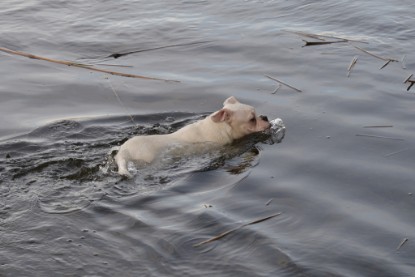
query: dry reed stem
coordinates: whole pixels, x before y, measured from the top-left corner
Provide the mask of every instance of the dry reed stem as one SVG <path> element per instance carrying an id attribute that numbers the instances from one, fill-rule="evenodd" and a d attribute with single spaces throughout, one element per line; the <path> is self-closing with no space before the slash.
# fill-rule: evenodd
<path id="1" fill-rule="evenodd" d="M 367 126 L 362 127 L 364 128 L 391 128 L 394 126 L 392 125 L 369 125 Z"/>
<path id="2" fill-rule="evenodd" d="M 409 82 L 411 78 L 413 75 L 414 74 L 410 74 L 405 80 L 403 83 L 405 83 Z"/>
<path id="3" fill-rule="evenodd" d="M 335 39 L 343 41 L 352 42 L 366 43 L 367 44 L 369 42 L 364 41 L 348 39 L 340 37 L 324 35 L 314 34 L 298 31 L 293 31 L 285 30 L 283 31 L 293 33 L 298 35 L 316 39 L 318 40 L 325 41 L 323 38 Z"/>
<path id="4" fill-rule="evenodd" d="M 385 139 L 396 140 L 403 141 L 405 140 L 401 138 L 397 138 L 384 136 L 371 135 L 367 134 L 356 134 L 356 136 L 367 137 L 378 138 Z"/>
<path id="5" fill-rule="evenodd" d="M 357 59 L 356 55 L 352 60 L 348 68 L 348 72 L 347 77 L 350 77 L 351 72 L 353 68 L 357 62 L 358 57 Z"/>
<path id="6" fill-rule="evenodd" d="M 295 34 L 302 36 L 316 39 L 322 41 L 323 41 L 325 40 L 320 37 L 320 36 L 313 34 L 307 33 L 299 31 L 293 31 L 285 30 L 285 32 L 287 32 Z"/>
<path id="7" fill-rule="evenodd" d="M 411 80 L 411 79 L 413 75 L 414 74 L 410 74 L 405 80 L 403 83 L 404 83 L 404 84 L 409 82 L 410 83 L 407 89 L 408 92 L 415 83 L 415 80 Z"/>
<path id="8" fill-rule="evenodd" d="M 398 246 L 396 250 L 396 251 L 400 250 L 400 249 L 409 239 L 408 238 L 404 238 Z"/>
<path id="9" fill-rule="evenodd" d="M 410 148 L 406 148 L 398 151 L 397 151 L 384 155 L 384 157 L 389 157 L 406 151 Z"/>
<path id="10" fill-rule="evenodd" d="M 305 46 L 304 44 L 303 47 L 307 46 L 311 46 L 324 45 L 329 44 L 340 43 L 349 42 L 346 40 L 330 41 L 319 41 L 315 42 L 311 41 L 303 40 L 305 42 Z"/>
<path id="11" fill-rule="evenodd" d="M 228 235 L 233 232 L 238 230 L 244 227 L 262 222 L 268 220 L 277 216 L 281 215 L 283 213 L 278 213 L 270 216 L 265 217 L 254 220 L 248 223 L 243 224 L 235 228 L 224 232 L 220 234 L 209 239 L 203 241 L 192 246 L 196 247 L 215 241 L 220 239 Z"/>
<path id="12" fill-rule="evenodd" d="M 97 68 L 90 66 L 78 63 L 61 60 L 53 59 L 32 54 L 20 51 L 12 50 L 7 48 L 1 47 L 0 46 L 0 51 L 2 51 L 13 55 L 17 55 L 33 59 L 41 60 L 53 63 L 82 68 L 103 73 L 120 76 L 124 77 L 135 78 L 150 80 L 165 81 L 178 82 L 180 81 L 173 80 L 169 80 L 158 78 L 144 76 L 124 73 L 113 71 Z"/>
<path id="13" fill-rule="evenodd" d="M 358 46 L 351 44 L 350 45 L 359 50 L 369 55 L 378 59 L 380 59 L 388 63 L 391 62 L 397 62 L 398 60 L 391 58 L 385 58 L 378 55 L 372 53 Z M 387 65 L 386 63 L 382 68 Z"/>
<path id="14" fill-rule="evenodd" d="M 387 66 L 392 60 L 388 60 L 385 64 L 380 67 L 379 70 L 380 70 Z"/>
<path id="15" fill-rule="evenodd" d="M 137 53 L 151 51 L 159 50 L 168 48 L 184 46 L 189 46 L 194 45 L 208 43 L 213 41 L 200 41 L 198 42 L 193 42 L 187 43 L 175 44 L 157 47 L 145 49 L 138 50 L 122 53 L 114 53 L 106 57 L 107 58 L 112 58 L 116 59 L 121 57 L 124 56 Z"/>
<path id="16" fill-rule="evenodd" d="M 406 55 L 403 55 L 402 60 L 401 58 L 401 63 L 402 69 L 406 69 L 406 65 L 405 61 L 406 59 Z"/>
<path id="17" fill-rule="evenodd" d="M 278 83 L 278 85 L 276 89 L 272 92 L 272 94 L 276 94 L 281 87 L 282 86 L 281 83 Z"/>
<path id="18" fill-rule="evenodd" d="M 288 84 L 273 77 L 266 75 L 264 76 L 266 77 L 277 82 L 290 88 L 298 92 L 302 92 L 301 90 L 294 87 Z"/>

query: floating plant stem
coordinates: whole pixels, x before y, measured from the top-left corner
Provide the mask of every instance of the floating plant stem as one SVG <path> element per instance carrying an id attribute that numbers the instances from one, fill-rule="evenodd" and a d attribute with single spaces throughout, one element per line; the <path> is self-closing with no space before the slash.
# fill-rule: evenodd
<path id="1" fill-rule="evenodd" d="M 328 44 L 340 43 L 349 42 L 346 40 L 328 41 L 312 41 L 302 40 L 305 42 L 305 46 L 304 44 L 303 47 L 308 46 L 327 45 Z"/>
<path id="2" fill-rule="evenodd" d="M 119 72 L 102 69 L 83 64 L 79 63 L 61 60 L 44 57 L 20 51 L 12 50 L 7 48 L 1 47 L 0 46 L 0 51 L 2 51 L 13 55 L 17 55 L 33 59 L 41 60 L 53 63 L 59 64 L 76 67 L 108 74 L 132 78 L 137 78 L 150 80 L 165 81 L 169 81 L 178 82 L 180 81 L 172 80 L 168 80 L 159 78 L 143 76 L 139 75 L 123 73 Z"/>
<path id="3" fill-rule="evenodd" d="M 367 126 L 362 127 L 364 128 L 391 128 L 394 126 L 392 125 L 369 125 Z"/>
<path id="4" fill-rule="evenodd" d="M 270 76 L 266 75 L 264 75 L 268 78 L 277 82 L 290 88 L 298 92 L 302 92 L 301 90 L 294 87 L 282 81 Z"/>
<path id="5" fill-rule="evenodd" d="M 401 61 L 402 69 L 406 69 L 406 65 L 405 61 L 406 59 L 406 55 L 403 55 Z"/>
<path id="6" fill-rule="evenodd" d="M 278 85 L 276 89 L 272 92 L 272 94 L 276 94 L 277 92 L 281 87 L 282 86 L 281 83 L 278 83 Z"/>
<path id="7" fill-rule="evenodd" d="M 396 251 L 400 250 L 401 247 L 407 242 L 408 242 L 408 238 L 404 238 L 398 246 L 396 250 Z"/>
<path id="8" fill-rule="evenodd" d="M 213 41 L 201 41 L 197 42 L 194 42 L 178 44 L 169 45 L 151 48 L 136 50 L 128 52 L 120 53 L 114 53 L 106 57 L 108 58 L 112 58 L 116 59 L 121 57 L 124 56 L 136 53 L 144 52 L 149 51 L 159 50 L 168 48 L 184 46 L 187 46 L 200 44 L 212 42 Z"/>
<path id="9" fill-rule="evenodd" d="M 196 247 L 215 241 L 220 239 L 240 229 L 244 227 L 262 222 L 278 216 L 282 214 L 281 213 L 277 213 L 272 215 L 254 220 L 248 223 L 243 224 L 235 228 L 224 232 L 218 235 L 211 238 L 198 243 L 193 245 L 195 247 Z"/>
<path id="10" fill-rule="evenodd" d="M 388 60 L 388 62 L 387 60 L 385 64 L 384 64 L 379 68 L 380 70 L 387 66 L 392 60 Z"/>
<path id="11" fill-rule="evenodd" d="M 370 52 L 358 46 L 351 44 L 349 45 L 351 45 L 355 48 L 369 55 L 378 59 L 380 59 L 386 62 L 387 62 L 390 61 L 388 62 L 394 61 L 392 62 L 397 62 L 398 60 L 390 58 L 385 58 Z"/>
<path id="12" fill-rule="evenodd" d="M 356 55 L 352 60 L 348 68 L 348 72 L 347 77 L 349 77 L 352 70 L 356 63 L 358 58 L 357 57 Z"/>
<path id="13" fill-rule="evenodd" d="M 412 81 L 410 80 L 413 75 L 414 74 L 410 74 L 405 80 L 403 83 L 406 83 Z"/>
<path id="14" fill-rule="evenodd" d="M 367 134 L 356 134 L 356 136 L 367 137 L 378 138 L 385 139 L 396 140 L 403 141 L 405 140 L 401 138 L 397 138 L 384 136 L 371 135 Z"/>

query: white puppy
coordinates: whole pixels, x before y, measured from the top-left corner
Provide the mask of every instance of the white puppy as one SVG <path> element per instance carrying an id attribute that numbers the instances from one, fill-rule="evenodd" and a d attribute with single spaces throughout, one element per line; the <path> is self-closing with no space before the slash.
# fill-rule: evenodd
<path id="1" fill-rule="evenodd" d="M 186 126 L 171 134 L 142 136 L 136 136 L 130 139 L 123 144 L 116 155 L 115 160 L 118 166 L 118 174 L 132 177 L 127 168 L 130 161 L 138 163 L 150 163 L 164 150 L 171 145 L 184 144 L 211 143 L 219 145 L 225 145 L 230 143 L 249 134 L 263 131 L 269 128 L 270 124 L 266 116 L 257 116 L 253 107 L 239 102 L 236 98 L 232 96 L 225 100 L 224 107 L 220 110 L 215 112 L 204 119 Z"/>

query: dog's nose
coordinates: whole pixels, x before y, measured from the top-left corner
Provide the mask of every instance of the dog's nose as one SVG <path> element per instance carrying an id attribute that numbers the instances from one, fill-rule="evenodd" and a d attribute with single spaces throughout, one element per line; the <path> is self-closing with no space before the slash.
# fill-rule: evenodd
<path id="1" fill-rule="evenodd" d="M 258 116 L 263 120 L 267 122 L 268 122 L 268 120 L 267 116 L 263 115 Z"/>

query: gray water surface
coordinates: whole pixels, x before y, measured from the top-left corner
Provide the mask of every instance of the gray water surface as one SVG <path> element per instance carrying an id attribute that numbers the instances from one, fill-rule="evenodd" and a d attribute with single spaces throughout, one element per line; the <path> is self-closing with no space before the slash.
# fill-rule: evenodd
<path id="1" fill-rule="evenodd" d="M 415 90 L 402 82 L 415 70 L 415 55 L 412 50 L 415 42 L 415 4 L 411 1 L 141 1 L 95 1 L 7 0 L 0 3 L 0 46 L 54 59 L 72 61 L 110 70 L 178 81 L 168 82 L 120 77 L 0 52 L 0 276 L 415 276 L 415 183 L 415 141 L 414 112 Z M 218 152 L 190 159 L 174 160 L 167 166 L 151 166 L 138 172 L 134 180 L 122 180 L 112 171 L 110 150 L 135 134 L 169 133 L 220 108 L 224 100 L 232 94 L 271 119 L 281 117 L 286 125 L 286 136 L 280 144 L 272 144 L 265 139 L 249 138 Z M 305 41 L 320 41 L 297 33 L 302 32 L 346 38 L 353 42 L 302 47 Z M 242 227 L 222 238 L 196 247 L 198 243 L 245 224 L 277 213 L 281 215 L 259 223 Z M 301 93 L 284 86 L 280 87 L 265 75 L 277 78 L 299 89 Z M 347 78 L 348 67 L 355 56 L 358 60 Z M 396 59 L 380 70 L 386 62 L 378 57 Z M 134 52 L 115 59 L 110 55 Z M 377 58 L 353 46 L 363 48 Z"/>

